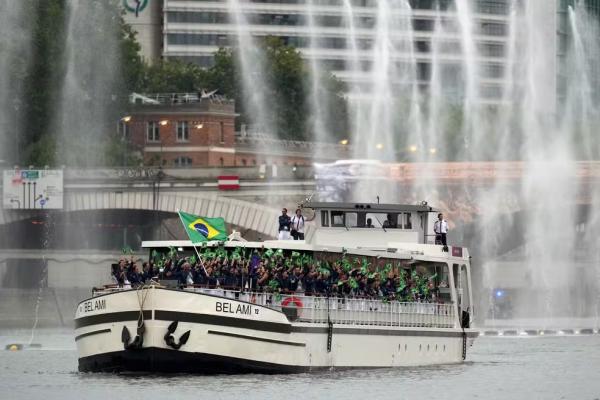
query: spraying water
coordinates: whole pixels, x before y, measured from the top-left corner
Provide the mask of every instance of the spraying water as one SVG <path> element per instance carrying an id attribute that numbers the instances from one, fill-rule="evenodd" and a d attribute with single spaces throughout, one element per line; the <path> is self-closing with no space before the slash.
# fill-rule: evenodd
<path id="1" fill-rule="evenodd" d="M 119 117 L 117 109 L 118 105 L 114 96 L 121 81 L 119 67 L 118 22 L 108 3 L 100 1 L 68 0 L 67 5 L 65 56 L 66 72 L 54 123 L 58 141 L 58 150 L 57 159 L 59 164 L 76 165 L 80 167 L 106 165 L 104 155 L 106 132 L 112 132 Z"/>
<path id="2" fill-rule="evenodd" d="M 310 95 L 311 114 L 313 135 L 315 142 L 326 142 L 331 135 L 327 130 L 326 123 L 326 119 L 329 114 L 327 94 L 326 90 L 323 90 L 322 78 L 325 74 L 317 57 L 311 57 L 309 61 L 310 67 L 310 80 L 311 82 Z M 313 52 L 321 47 L 319 41 L 314 13 L 314 0 L 308 0 L 307 5 L 307 16 L 309 35 L 309 51 Z M 314 156 L 319 157 L 326 155 L 321 152 L 326 151 L 323 147 L 318 146 Z"/>
<path id="3" fill-rule="evenodd" d="M 17 164 L 22 162 L 21 151 L 24 144 L 19 137 L 21 133 L 21 114 L 23 102 L 23 80 L 29 66 L 30 54 L 31 28 L 29 24 L 32 2 L 28 0 L 21 1 L 0 1 L 0 50 L 2 54 L 0 58 L 0 160 L 6 164 L 12 163 Z"/>
<path id="4" fill-rule="evenodd" d="M 462 77 L 464 86 L 463 97 L 464 95 L 463 108 L 463 126 L 464 144 L 467 155 L 472 141 L 473 141 L 478 117 L 476 108 L 478 104 L 479 96 L 479 73 L 477 65 L 477 50 L 474 38 L 474 21 L 471 9 L 470 0 L 456 0 L 455 3 L 456 14 L 459 27 L 462 56 Z"/>
<path id="5" fill-rule="evenodd" d="M 229 14 L 236 26 L 237 40 L 236 52 L 238 56 L 242 85 L 244 103 L 243 105 L 251 119 L 256 131 L 265 134 L 272 135 L 276 132 L 272 109 L 267 97 L 270 92 L 270 83 L 266 76 L 265 54 L 250 30 L 250 26 L 243 8 L 244 0 L 227 0 Z"/>

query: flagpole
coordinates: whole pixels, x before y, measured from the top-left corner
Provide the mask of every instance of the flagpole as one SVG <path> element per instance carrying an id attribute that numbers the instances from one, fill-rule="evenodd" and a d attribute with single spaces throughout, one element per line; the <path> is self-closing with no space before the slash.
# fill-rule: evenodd
<path id="1" fill-rule="evenodd" d="M 194 249 L 197 256 L 198 256 L 198 260 L 199 260 L 207 278 L 208 280 L 208 274 L 203 261 L 199 253 L 195 244 L 191 241 L 191 237 L 190 240 L 190 241 Z M 184 231 L 185 229 L 185 224 L 182 217 L 179 209 L 178 208 L 177 212 L 181 222 L 184 227 Z"/>

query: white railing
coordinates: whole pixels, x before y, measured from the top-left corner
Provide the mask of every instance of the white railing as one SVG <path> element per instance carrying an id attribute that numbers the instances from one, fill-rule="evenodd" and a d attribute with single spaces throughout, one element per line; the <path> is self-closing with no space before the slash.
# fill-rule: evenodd
<path id="1" fill-rule="evenodd" d="M 285 294 L 243 292 L 220 289 L 189 288 L 191 290 L 261 305 L 283 312 L 283 308 L 296 309 L 296 322 L 321 323 L 326 323 L 330 321 L 335 324 L 352 325 L 364 325 L 405 327 L 454 328 L 457 320 L 455 317 L 453 304 L 449 304 L 418 302 L 404 302 L 349 298 L 333 298 Z"/>
<path id="2" fill-rule="evenodd" d="M 453 328 L 458 325 L 454 305 L 449 303 L 406 302 L 375 300 L 370 299 L 326 297 L 256 292 L 246 292 L 217 288 L 186 287 L 182 290 L 202 293 L 264 306 L 285 313 L 289 319 L 297 322 L 314 323 L 329 323 L 347 325 L 362 325 L 400 327 L 431 328 Z M 102 288 L 94 288 L 93 296 L 131 289 L 127 288 L 120 288 L 115 285 L 108 285 Z"/>

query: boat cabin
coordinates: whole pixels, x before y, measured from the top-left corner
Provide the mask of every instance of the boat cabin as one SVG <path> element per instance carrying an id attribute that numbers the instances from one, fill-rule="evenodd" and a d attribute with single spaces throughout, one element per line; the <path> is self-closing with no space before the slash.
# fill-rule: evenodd
<path id="1" fill-rule="evenodd" d="M 303 207 L 314 211 L 314 224 L 315 232 L 308 240 L 311 244 L 359 248 L 378 247 L 393 243 L 405 243 L 426 244 L 432 240 L 429 214 L 438 212 L 427 204 L 419 205 L 404 205 L 390 204 L 315 202 L 304 204 Z"/>

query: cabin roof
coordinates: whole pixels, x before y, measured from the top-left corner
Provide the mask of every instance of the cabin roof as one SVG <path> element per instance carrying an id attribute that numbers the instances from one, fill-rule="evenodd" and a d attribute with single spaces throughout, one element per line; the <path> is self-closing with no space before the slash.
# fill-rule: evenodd
<path id="1" fill-rule="evenodd" d="M 436 212 L 439 211 L 426 204 L 420 205 L 383 204 L 371 203 L 355 203 L 333 202 L 309 202 L 303 204 L 304 208 L 311 208 L 317 210 L 329 210 L 352 211 L 369 211 L 385 213 L 404 212 Z"/>
<path id="2" fill-rule="evenodd" d="M 441 247 L 427 244 L 391 243 L 387 246 L 376 247 L 346 248 L 335 246 L 312 245 L 301 241 L 294 241 L 288 240 L 284 241 L 272 240 L 261 242 L 244 242 L 230 241 L 224 242 L 212 241 L 206 242 L 206 247 L 215 247 L 222 245 L 226 248 L 232 248 L 236 247 L 261 249 L 261 248 L 277 250 L 278 249 L 302 251 L 309 251 L 339 253 L 346 252 L 351 255 L 372 256 L 401 259 L 422 259 L 429 258 L 446 259 L 452 257 L 452 252 L 442 252 Z M 142 241 L 142 248 L 147 249 L 154 249 L 174 247 L 181 247 L 190 250 L 194 247 L 191 241 L 187 240 L 168 240 L 166 241 Z M 469 255 L 467 248 L 461 248 L 461 255 L 457 258 L 462 258 L 468 261 Z M 197 250 L 203 250 L 203 245 L 196 245 Z"/>

